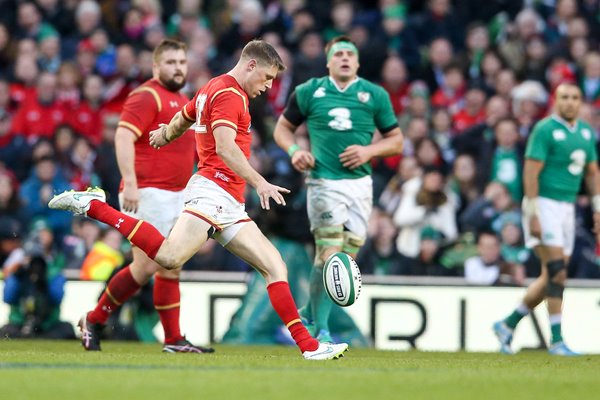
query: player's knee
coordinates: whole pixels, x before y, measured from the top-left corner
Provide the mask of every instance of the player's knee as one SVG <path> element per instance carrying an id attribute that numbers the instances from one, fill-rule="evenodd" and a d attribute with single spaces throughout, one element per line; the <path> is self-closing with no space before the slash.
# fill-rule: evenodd
<path id="1" fill-rule="evenodd" d="M 340 226 L 316 228 L 313 233 L 314 235 L 316 247 L 316 258 L 317 264 L 323 264 L 331 254 L 342 249 L 344 242 L 344 235 L 343 228 L 340 224 Z"/>
<path id="2" fill-rule="evenodd" d="M 161 255 L 156 257 L 155 259 L 160 265 L 162 267 L 167 270 L 171 271 L 182 268 L 181 267 L 185 261 L 180 257 L 175 254 L 167 254 Z"/>
<path id="3" fill-rule="evenodd" d="M 343 251 L 348 254 L 355 255 L 358 253 L 359 249 L 363 246 L 365 242 L 364 238 L 352 232 L 346 231 L 345 233 L 344 231 Z"/>
<path id="4" fill-rule="evenodd" d="M 558 260 L 554 260 L 547 263 L 548 277 L 547 296 L 554 298 L 563 298 L 564 288 L 565 288 L 564 284 L 566 279 L 566 266 L 564 260 L 560 259 Z"/>

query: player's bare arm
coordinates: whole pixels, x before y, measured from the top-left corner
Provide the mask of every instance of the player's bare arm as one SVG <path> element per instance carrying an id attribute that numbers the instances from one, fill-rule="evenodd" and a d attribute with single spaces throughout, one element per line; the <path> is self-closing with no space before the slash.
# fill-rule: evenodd
<path id="1" fill-rule="evenodd" d="M 118 166 L 120 172 L 123 180 L 123 210 L 129 212 L 137 212 L 139 201 L 139 196 L 136 173 L 135 172 L 135 143 L 137 140 L 137 135 L 129 129 L 119 126 L 116 131 L 115 138 L 115 149 Z"/>
<path id="2" fill-rule="evenodd" d="M 314 167 L 315 161 L 314 157 L 310 151 L 302 149 L 295 143 L 294 133 L 297 128 L 297 126 L 292 123 L 281 114 L 274 130 L 274 140 L 281 148 L 287 152 L 291 159 L 292 166 L 298 171 L 301 172 Z"/>
<path id="3" fill-rule="evenodd" d="M 178 111 L 172 118 L 168 125 L 161 124 L 158 129 L 154 130 L 149 133 L 151 146 L 157 149 L 166 145 L 181 136 L 184 132 L 190 128 L 193 123 L 183 117 L 182 112 Z"/>
<path id="4" fill-rule="evenodd" d="M 545 164 L 541 161 L 527 158 L 525 161 L 524 168 L 524 189 L 525 195 L 523 199 L 523 214 L 529 221 L 531 235 L 541 239 L 541 228 L 538 216 L 538 206 L 537 201 L 539 193 L 539 176 Z"/>
<path id="5" fill-rule="evenodd" d="M 215 138 L 216 148 L 216 153 L 232 171 L 241 177 L 249 184 L 254 187 L 259 196 L 262 209 L 270 210 L 269 201 L 271 197 L 277 204 L 286 205 L 285 200 L 282 193 L 290 193 L 288 189 L 271 184 L 252 167 L 239 147 L 235 142 L 236 132 L 234 129 L 223 126 L 219 126 L 214 129 L 213 133 Z"/>
<path id="6" fill-rule="evenodd" d="M 585 176 L 585 182 L 588 193 L 591 199 L 591 203 L 593 212 L 594 226 L 594 231 L 596 235 L 600 235 L 600 171 L 597 162 L 593 161 L 586 165 Z"/>
<path id="7" fill-rule="evenodd" d="M 375 157 L 385 157 L 400 154 L 403 148 L 403 136 L 399 127 L 397 127 L 386 133 L 382 139 L 367 146 L 355 145 L 348 146 L 340 155 L 339 158 L 343 166 L 351 169 L 355 169 L 368 162 Z"/>

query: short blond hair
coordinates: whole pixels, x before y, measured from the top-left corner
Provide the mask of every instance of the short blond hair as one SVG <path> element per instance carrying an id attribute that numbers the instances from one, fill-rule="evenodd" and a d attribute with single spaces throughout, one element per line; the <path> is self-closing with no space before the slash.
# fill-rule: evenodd
<path id="1" fill-rule="evenodd" d="M 259 64 L 270 66 L 276 66 L 279 72 L 283 72 L 286 68 L 280 56 L 273 46 L 263 40 L 256 39 L 249 42 L 243 49 L 241 54 L 241 58 L 246 59 L 255 59 Z"/>

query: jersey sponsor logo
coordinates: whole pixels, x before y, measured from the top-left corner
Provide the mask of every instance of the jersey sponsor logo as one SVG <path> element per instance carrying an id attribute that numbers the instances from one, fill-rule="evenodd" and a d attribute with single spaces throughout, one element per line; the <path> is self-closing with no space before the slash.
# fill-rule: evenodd
<path id="1" fill-rule="evenodd" d="M 331 109 L 328 113 L 329 117 L 330 116 L 334 118 L 328 124 L 329 127 L 335 130 L 342 131 L 350 130 L 353 126 L 351 118 L 351 113 L 349 109 L 342 107 L 336 108 Z"/>
<path id="2" fill-rule="evenodd" d="M 358 100 L 363 103 L 367 103 L 370 99 L 370 93 L 366 92 L 359 91 L 357 94 Z"/>
<path id="3" fill-rule="evenodd" d="M 179 103 L 177 101 L 171 100 L 170 102 L 169 100 L 170 107 L 173 108 L 177 108 L 179 107 Z"/>
<path id="4" fill-rule="evenodd" d="M 556 130 L 553 130 L 552 135 L 555 141 L 562 141 L 566 139 L 566 133 L 562 130 L 558 129 L 554 129 Z"/>
<path id="5" fill-rule="evenodd" d="M 326 93 L 325 92 L 325 88 L 321 87 L 320 87 L 313 93 L 313 97 L 318 98 L 324 97 Z"/>
<path id="6" fill-rule="evenodd" d="M 581 130 L 582 135 L 584 138 L 585 139 L 589 141 L 591 139 L 592 135 L 590 130 L 586 128 L 585 128 Z"/>
<path id="7" fill-rule="evenodd" d="M 217 171 L 214 176 L 216 178 L 226 182 L 229 182 L 230 180 L 226 175 L 222 173 Z"/>

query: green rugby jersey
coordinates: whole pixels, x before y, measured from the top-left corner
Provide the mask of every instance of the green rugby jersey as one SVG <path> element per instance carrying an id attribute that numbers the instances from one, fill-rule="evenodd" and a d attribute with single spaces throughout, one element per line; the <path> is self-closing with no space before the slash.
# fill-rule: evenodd
<path id="1" fill-rule="evenodd" d="M 365 146 L 371 143 L 375 128 L 379 129 L 383 134 L 398 126 L 388 93 L 380 86 L 360 78 L 349 84 L 344 90 L 340 90 L 331 77 L 327 76 L 320 78 L 314 78 L 298 86 L 295 91 L 296 102 L 300 113 L 306 121 L 311 145 L 311 151 L 315 158 L 315 166 L 310 172 L 312 178 L 341 179 L 354 179 L 363 177 L 371 174 L 371 164 L 367 163 L 353 170 L 342 166 L 338 156 L 349 146 L 355 144 Z"/>
<path id="2" fill-rule="evenodd" d="M 544 165 L 539 177 L 539 195 L 548 198 L 560 201 L 575 202 L 581 183 L 586 165 L 597 160 L 594 130 L 586 123 L 578 119 L 574 127 L 569 127 L 566 121 L 555 115 L 540 120 L 535 126 L 528 141 L 526 151 L 526 158 L 542 161 Z"/>

